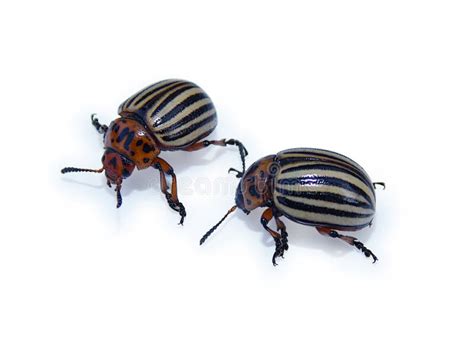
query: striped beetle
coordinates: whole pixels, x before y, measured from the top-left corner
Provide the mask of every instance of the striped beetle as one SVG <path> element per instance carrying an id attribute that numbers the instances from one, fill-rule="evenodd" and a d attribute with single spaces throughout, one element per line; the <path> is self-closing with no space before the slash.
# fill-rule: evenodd
<path id="1" fill-rule="evenodd" d="M 321 233 L 344 241 L 362 251 L 366 257 L 372 257 L 374 263 L 379 259 L 356 238 L 340 234 L 336 231 L 355 231 L 371 225 L 375 211 L 376 199 L 374 190 L 376 185 L 386 186 L 382 182 L 372 183 L 368 175 L 360 165 L 343 155 L 327 150 L 307 148 L 283 150 L 277 154 L 264 157 L 252 164 L 242 177 L 236 191 L 235 204 L 225 216 L 200 239 L 201 246 L 231 212 L 238 208 L 247 214 L 258 207 L 266 207 L 261 217 L 263 228 L 274 238 L 275 246 L 272 262 L 276 265 L 276 258 L 281 257 L 288 248 L 286 227 L 280 218 L 284 216 L 297 223 L 315 227 Z M 267 226 L 273 217 L 276 223 L 277 232 Z"/>
<path id="2" fill-rule="evenodd" d="M 135 167 L 139 170 L 151 167 L 158 169 L 160 173 L 161 189 L 167 200 L 170 207 L 181 215 L 180 225 L 186 215 L 185 208 L 178 198 L 177 191 L 177 180 L 171 165 L 157 155 L 162 151 L 184 150 L 189 152 L 199 150 L 212 145 L 222 146 L 233 145 L 238 146 L 243 167 L 242 173 L 232 167 L 229 171 L 237 171 L 237 177 L 241 177 L 245 167 L 245 157 L 248 153 L 242 143 L 234 139 L 208 140 L 201 140 L 212 132 L 217 127 L 217 116 L 215 108 L 209 96 L 199 87 L 195 84 L 184 80 L 164 80 L 149 86 L 131 96 L 120 105 L 118 111 L 119 117 L 111 122 L 110 126 L 101 125 L 95 115 L 91 117 L 92 123 L 98 132 L 104 136 L 105 153 L 102 158 L 102 167 L 98 169 L 87 169 L 68 167 L 61 170 L 62 174 L 73 172 L 90 172 L 101 173 L 105 171 L 108 186 L 116 185 L 117 208 L 121 206 L 122 200 L 120 192 L 123 180 L 131 175 Z M 165 174 L 172 177 L 171 192 L 169 192 Z"/>

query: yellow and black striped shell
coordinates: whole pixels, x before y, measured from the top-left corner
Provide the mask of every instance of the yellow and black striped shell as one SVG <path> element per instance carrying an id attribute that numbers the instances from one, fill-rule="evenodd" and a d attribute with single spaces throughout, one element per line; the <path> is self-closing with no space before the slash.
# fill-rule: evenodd
<path id="1" fill-rule="evenodd" d="M 215 108 L 209 96 L 197 85 L 189 81 L 173 79 L 158 82 L 141 90 L 123 102 L 119 107 L 118 111 L 120 116 L 137 120 L 148 128 L 163 148 L 170 150 L 182 149 L 209 135 L 217 125 L 217 116 Z"/>
<path id="2" fill-rule="evenodd" d="M 376 203 L 374 188 L 368 175 L 360 165 L 343 155 L 326 150 L 305 148 L 282 151 L 276 155 L 275 163 L 278 169 L 273 181 L 273 202 L 276 208 L 288 218 L 298 223 L 341 230 L 358 230 L 370 224 L 374 216 Z"/>

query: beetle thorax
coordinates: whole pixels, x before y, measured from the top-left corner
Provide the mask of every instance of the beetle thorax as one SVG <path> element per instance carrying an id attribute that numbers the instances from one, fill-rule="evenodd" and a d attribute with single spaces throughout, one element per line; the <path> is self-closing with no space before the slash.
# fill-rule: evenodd
<path id="1" fill-rule="evenodd" d="M 278 162 L 274 161 L 275 155 L 270 155 L 259 160 L 252 164 L 244 174 L 237 188 L 236 195 L 236 203 L 238 207 L 247 213 L 256 208 L 267 205 L 272 199 L 272 193 L 273 179 L 279 168 Z"/>
<path id="2" fill-rule="evenodd" d="M 134 162 L 138 169 L 143 169 L 148 167 L 153 163 L 154 159 L 160 152 L 156 141 L 143 125 L 136 120 L 125 118 L 119 118 L 112 122 L 105 136 L 105 148 L 110 148 Z"/>

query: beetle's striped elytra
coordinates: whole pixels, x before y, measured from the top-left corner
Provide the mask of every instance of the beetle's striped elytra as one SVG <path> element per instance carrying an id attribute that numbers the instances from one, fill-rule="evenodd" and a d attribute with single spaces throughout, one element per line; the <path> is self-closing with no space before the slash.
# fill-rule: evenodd
<path id="1" fill-rule="evenodd" d="M 374 188 L 366 172 L 355 162 L 339 154 L 318 149 L 311 150 L 290 150 L 279 153 L 277 158 L 281 168 L 275 177 L 273 200 L 274 206 L 290 219 L 303 224 L 335 228 L 347 230 L 356 230 L 366 227 L 373 219 L 376 204 Z"/>
<path id="2" fill-rule="evenodd" d="M 288 249 L 286 228 L 280 217 L 284 216 L 297 223 L 315 227 L 320 232 L 329 236 L 343 240 L 359 249 L 367 256 L 372 256 L 375 262 L 377 257 L 359 241 L 355 238 L 339 234 L 337 231 L 356 231 L 371 225 L 376 209 L 375 185 L 370 178 L 361 166 L 348 157 L 328 150 L 308 148 L 299 148 L 286 150 L 263 158 L 251 165 L 242 177 L 236 191 L 236 206 L 247 214 L 259 207 L 266 207 L 261 218 L 262 225 L 275 240 L 276 249 L 272 259 L 274 264 L 276 257 L 283 256 L 284 251 Z M 201 245 L 222 221 L 222 220 L 201 238 Z M 276 221 L 277 231 L 270 229 L 268 224 L 272 218 Z"/>
<path id="3" fill-rule="evenodd" d="M 168 150 L 178 150 L 188 147 L 199 140 L 209 135 L 217 127 L 217 116 L 215 108 L 209 96 L 199 87 L 193 83 L 181 80 L 166 80 L 155 84 L 137 93 L 120 105 L 119 110 L 119 115 L 136 119 L 151 131 L 160 145 Z"/>
<path id="4" fill-rule="evenodd" d="M 119 117 L 113 121 L 109 126 L 100 124 L 97 118 L 92 114 L 92 123 L 99 133 L 104 134 L 104 146 L 105 150 L 102 160 L 102 168 L 96 169 L 64 168 L 61 173 L 78 172 L 105 172 L 108 185 L 116 184 L 117 200 L 117 207 L 120 207 L 122 200 L 120 192 L 123 180 L 131 174 L 135 167 L 140 170 L 150 167 L 156 168 L 160 173 L 161 189 L 167 199 L 169 206 L 180 214 L 182 225 L 186 212 L 184 207 L 178 198 L 176 176 L 171 165 L 157 155 L 162 151 L 184 150 L 190 152 L 202 149 L 212 145 L 222 146 L 233 145 L 238 146 L 243 168 L 242 173 L 235 169 L 229 169 L 237 172 L 239 178 L 245 169 L 245 158 L 247 151 L 240 141 L 233 139 L 209 140 L 202 140 L 214 131 L 217 125 L 217 115 L 216 110 L 209 96 L 197 85 L 188 81 L 176 79 L 171 79 L 158 82 L 139 91 L 123 102 L 118 109 Z M 165 174 L 171 176 L 172 181 L 170 193 Z"/>

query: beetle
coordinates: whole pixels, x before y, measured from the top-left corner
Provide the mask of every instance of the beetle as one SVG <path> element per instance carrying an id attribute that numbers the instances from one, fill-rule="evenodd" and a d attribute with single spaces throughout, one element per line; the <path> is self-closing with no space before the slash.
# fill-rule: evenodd
<path id="1" fill-rule="evenodd" d="M 283 216 L 297 223 L 314 227 L 323 235 L 340 239 L 362 251 L 366 257 L 372 257 L 374 263 L 379 259 L 356 238 L 338 232 L 356 231 L 371 225 L 374 217 L 376 204 L 375 189 L 376 185 L 386 186 L 381 182 L 372 183 L 368 175 L 360 165 L 344 155 L 327 150 L 310 148 L 297 148 L 282 151 L 276 154 L 263 157 L 250 166 L 243 175 L 236 190 L 235 204 L 218 223 L 200 239 L 201 246 L 206 240 L 227 217 L 238 208 L 247 214 L 259 207 L 266 207 L 261 217 L 262 226 L 275 240 L 275 251 L 272 258 L 273 265 L 277 265 L 276 258 L 283 256 L 288 247 L 286 226 L 280 218 Z M 271 219 L 275 220 L 277 231 L 271 229 L 268 225 Z"/>
<path id="2" fill-rule="evenodd" d="M 177 189 L 177 179 L 172 167 L 168 162 L 159 157 L 160 151 L 171 151 L 182 150 L 190 152 L 202 149 L 212 145 L 221 146 L 233 145 L 238 146 L 243 168 L 242 172 L 232 168 L 228 170 L 237 172 L 237 177 L 241 177 L 245 167 L 245 157 L 248 153 L 241 142 L 235 139 L 203 140 L 217 127 L 217 114 L 213 103 L 208 95 L 197 85 L 189 81 L 176 79 L 170 79 L 155 83 L 139 91 L 131 96 L 120 105 L 118 111 L 119 117 L 113 121 L 109 126 L 101 124 L 94 114 L 91 118 L 92 124 L 103 137 L 105 151 L 102 157 L 102 167 L 98 169 L 86 169 L 70 167 L 66 167 L 61 170 L 63 174 L 73 172 L 89 172 L 100 173 L 105 172 L 108 186 L 116 185 L 117 209 L 122 205 L 121 189 L 123 180 L 130 176 L 135 168 L 140 170 L 152 167 L 160 171 L 161 191 L 165 196 L 170 207 L 181 215 L 180 224 L 182 224 L 186 215 L 185 208 L 178 198 Z M 169 189 L 165 175 L 171 176 L 171 193 Z"/>

